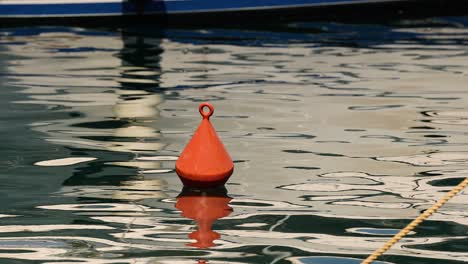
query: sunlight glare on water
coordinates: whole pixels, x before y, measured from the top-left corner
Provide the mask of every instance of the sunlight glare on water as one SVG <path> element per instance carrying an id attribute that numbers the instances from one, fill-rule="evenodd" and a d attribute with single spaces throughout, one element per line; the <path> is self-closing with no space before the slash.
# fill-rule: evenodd
<path id="1" fill-rule="evenodd" d="M 205 263 L 270 263 L 345 264 L 358 263 L 464 178 L 468 171 L 467 133 L 468 115 L 468 20 L 463 17 L 408 21 L 387 25 L 362 25 L 331 23 L 295 23 L 282 31 L 221 29 L 192 30 L 96 29 L 65 27 L 8 28 L 0 30 L 0 96 L 1 164 L 0 263 Z M 464 191 L 389 251 L 378 263 L 465 263 L 468 259 L 468 192 Z M 235 162 L 235 171 L 225 190 L 208 198 L 185 192 L 174 170 L 175 161 L 200 121 L 198 103 L 210 101 L 216 109 L 212 122 Z M 214 231 L 203 237 L 204 224 L 197 212 L 212 217 Z"/>

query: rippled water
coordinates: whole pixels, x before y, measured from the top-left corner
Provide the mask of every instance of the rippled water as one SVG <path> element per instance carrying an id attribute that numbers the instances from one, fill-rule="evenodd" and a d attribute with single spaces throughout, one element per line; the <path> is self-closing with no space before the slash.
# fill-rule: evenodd
<path id="1" fill-rule="evenodd" d="M 222 29 L 187 30 L 123 29 L 91 29 L 66 27 L 14 28 L 0 30 L 0 142 L 1 146 L 0 263 L 274 263 L 341 264 L 358 263 L 465 177 L 468 171 L 468 17 L 448 17 L 398 22 L 389 25 L 321 23 L 293 23 L 279 31 Z M 383 256 L 380 263 L 465 263 L 468 259 L 468 194 L 465 190 Z M 211 101 L 216 107 L 213 123 L 235 162 L 235 172 L 226 188 L 204 197 L 184 190 L 174 171 L 174 163 L 201 119 L 196 109 L 201 101 Z"/>

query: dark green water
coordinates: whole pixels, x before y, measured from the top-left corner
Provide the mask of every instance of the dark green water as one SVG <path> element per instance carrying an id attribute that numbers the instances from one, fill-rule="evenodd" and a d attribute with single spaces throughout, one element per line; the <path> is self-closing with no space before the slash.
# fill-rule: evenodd
<path id="1" fill-rule="evenodd" d="M 97 29 L 62 27 L 13 28 L 0 30 L 0 196 L 0 263 L 198 263 L 272 263 L 343 264 L 358 263 L 464 178 L 468 171 L 468 19 L 463 16 L 409 21 L 399 21 L 389 25 L 320 23 L 294 23 L 277 30 L 205 29 L 201 30 Z M 213 123 L 235 162 L 235 172 L 226 187 L 233 212 L 220 208 L 227 216 L 215 222 L 212 228 L 221 235 L 210 248 L 197 248 L 186 244 L 195 242 L 187 236 L 197 229 L 194 221 L 181 215 L 175 205 L 182 186 L 174 171 L 174 163 L 200 121 L 197 106 L 202 101 L 210 101 L 216 108 Z M 383 256 L 380 263 L 465 263 L 468 259 L 468 194 L 465 190 Z"/>

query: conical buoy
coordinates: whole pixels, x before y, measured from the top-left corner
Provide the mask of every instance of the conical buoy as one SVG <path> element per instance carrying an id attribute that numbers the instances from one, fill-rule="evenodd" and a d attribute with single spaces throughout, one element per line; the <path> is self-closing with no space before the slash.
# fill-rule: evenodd
<path id="1" fill-rule="evenodd" d="M 214 112 L 214 107 L 209 103 L 206 102 L 199 105 L 199 111 L 203 118 L 200 125 L 176 162 L 176 172 L 185 186 L 196 187 L 213 187 L 223 185 L 233 173 L 234 167 L 233 163 L 223 144 L 220 140 L 215 130 L 211 124 L 209 119 Z M 209 108 L 206 113 L 204 108 Z"/>
<path id="2" fill-rule="evenodd" d="M 197 241 L 186 245 L 199 248 L 208 248 L 216 245 L 213 241 L 220 238 L 220 234 L 212 230 L 212 226 L 215 221 L 219 219 L 227 216 L 232 213 L 232 209 L 229 205 L 229 202 L 233 199 L 228 196 L 225 188 L 223 189 L 207 189 L 207 192 L 203 191 L 184 189 L 181 194 L 177 197 L 177 201 L 175 207 L 181 211 L 181 215 L 187 218 L 192 219 L 197 222 L 198 229 L 187 236 L 190 238 Z"/>

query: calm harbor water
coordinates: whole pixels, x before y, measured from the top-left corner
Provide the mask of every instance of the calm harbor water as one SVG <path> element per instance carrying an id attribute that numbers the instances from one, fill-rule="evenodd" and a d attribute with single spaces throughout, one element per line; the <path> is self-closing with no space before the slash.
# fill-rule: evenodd
<path id="1" fill-rule="evenodd" d="M 389 24 L 291 23 L 280 30 L 254 29 L 124 29 L 56 27 L 7 28 L 0 29 L 0 180 L 0 263 L 262 263 L 353 264 L 359 262 L 464 178 L 468 172 L 468 17 L 445 17 L 399 21 Z M 468 194 L 465 190 L 383 256 L 378 263 L 466 263 L 468 259 Z M 182 186 L 174 171 L 174 163 L 200 121 L 197 106 L 203 100 L 213 103 L 216 110 L 212 121 L 235 163 L 235 171 L 225 189 L 204 198 L 182 191 Z M 219 234 L 204 230 L 203 221 L 215 221 L 211 228 Z M 196 221 L 204 232 L 197 232 Z"/>

